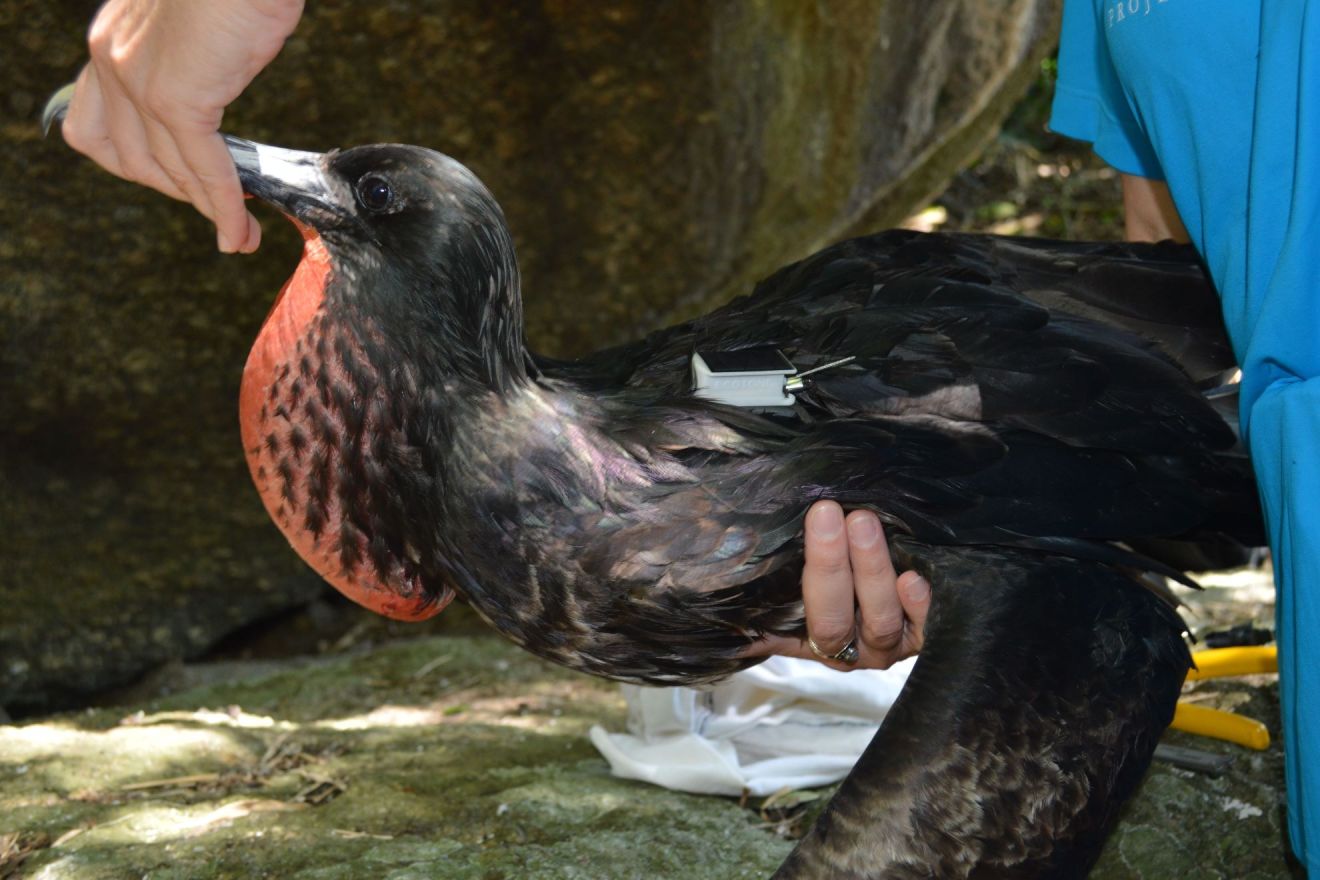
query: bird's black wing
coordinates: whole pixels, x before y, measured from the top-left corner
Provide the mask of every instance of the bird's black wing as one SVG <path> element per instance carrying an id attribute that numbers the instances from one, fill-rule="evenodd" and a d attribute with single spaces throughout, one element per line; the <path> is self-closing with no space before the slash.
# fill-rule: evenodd
<path id="1" fill-rule="evenodd" d="M 750 296 L 739 297 L 700 318 L 657 331 L 638 341 L 602 350 L 573 361 L 541 359 L 545 369 L 583 383 L 612 388 L 624 384 L 665 385 L 683 377 L 690 352 L 713 342 L 729 348 L 750 347 L 793 335 L 793 326 L 804 318 L 816 323 L 829 314 L 843 315 L 865 301 L 868 294 L 907 277 L 1013 291 L 1015 295 L 1002 301 L 1007 321 L 1032 320 L 1019 297 L 1043 307 L 1036 318 L 1052 312 L 1127 331 L 1147 340 L 1199 382 L 1235 366 L 1215 295 L 1192 247 L 1165 243 L 1084 243 L 972 234 L 930 234 L 893 230 L 835 244 L 766 278 Z M 832 322 L 823 340 L 837 347 L 848 332 L 846 320 Z"/>
<path id="2" fill-rule="evenodd" d="M 1013 551 L 960 548 L 908 548 L 900 541 L 896 546 L 902 561 L 915 566 L 933 582 L 933 601 L 922 652 L 908 682 L 877 735 L 824 814 L 775 876 L 781 880 L 892 880 L 973 878 L 1082 877 L 1093 863 L 1118 810 L 1144 774 L 1162 730 L 1168 725 L 1189 660 L 1175 613 L 1145 590 L 1106 565 Z"/>
<path id="3" fill-rule="evenodd" d="M 1228 534 L 1248 543 L 1259 535 L 1259 521 L 1250 497 L 1251 476 L 1245 460 L 1228 454 L 1237 440 L 1232 428 L 1196 386 L 1232 365 L 1216 301 L 1189 249 L 1170 245 L 1074 244 L 981 236 L 926 235 L 896 231 L 840 243 L 772 275 L 755 292 L 701 318 L 571 364 L 547 364 L 548 373 L 625 404 L 613 431 L 640 439 L 668 429 L 674 403 L 701 410 L 685 440 L 696 450 L 710 449 L 721 431 L 753 436 L 762 424 L 799 436 L 782 456 L 784 468 L 810 470 L 825 496 L 877 508 L 892 523 L 938 543 L 1013 542 L 1015 537 L 1098 540 Z M 764 416 L 694 400 L 689 389 L 688 359 L 695 349 L 729 350 L 775 344 L 802 370 L 848 356 L 855 360 L 812 377 L 790 415 Z M 911 448 L 977 432 L 991 438 L 999 455 L 978 455 L 979 469 L 960 472 L 962 461 Z M 894 444 L 923 460 L 852 489 L 841 484 L 894 464 L 885 453 L 864 459 L 876 427 L 901 436 Z M 835 465 L 836 478 L 820 472 L 820 461 Z"/>
<path id="4" fill-rule="evenodd" d="M 545 361 L 545 372 L 607 395 L 624 388 L 679 398 L 690 395 L 689 359 L 695 350 L 732 350 L 761 345 L 775 345 L 802 371 L 846 357 L 854 360 L 816 375 L 798 397 L 797 416 L 802 421 L 851 417 L 928 415 L 1036 432 L 1075 445 L 1178 453 L 1190 441 L 1217 451 L 1231 446 L 1235 438 L 1222 416 L 1199 396 L 1196 385 L 1233 366 L 1214 294 L 1188 249 L 1162 245 L 1084 245 L 981 236 L 928 235 L 899 231 L 843 242 L 773 274 L 752 293 L 700 318 L 570 363 Z"/>

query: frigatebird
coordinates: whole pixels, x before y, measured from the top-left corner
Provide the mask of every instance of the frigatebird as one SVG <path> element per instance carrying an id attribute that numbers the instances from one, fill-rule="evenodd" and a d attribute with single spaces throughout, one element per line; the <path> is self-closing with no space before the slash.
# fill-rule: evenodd
<path id="1" fill-rule="evenodd" d="M 1190 250 L 1173 245 L 1097 244 L 893 231 L 838 243 L 774 273 L 750 293 L 702 317 L 574 361 L 538 357 L 524 345 L 520 278 L 509 229 L 496 199 L 468 169 L 450 157 L 411 145 L 375 145 L 319 154 L 283 150 L 225 136 L 245 190 L 289 215 L 305 237 L 304 257 L 265 321 L 244 370 L 239 406 L 244 450 L 263 503 L 295 549 L 325 578 L 360 604 L 400 619 L 428 617 L 459 594 L 508 639 L 549 660 L 605 678 L 660 684 L 711 682 L 751 663 L 741 652 L 762 634 L 803 632 L 800 580 L 803 513 L 818 498 L 874 510 L 884 522 L 895 561 L 929 579 L 934 593 L 921 656 L 903 693 L 855 769 L 775 878 L 1083 877 L 1148 765 L 1190 662 L 1175 601 L 1162 583 L 1179 546 L 1261 541 L 1253 481 L 1226 410 L 1204 394 L 1232 364 L 1213 293 Z M 800 378 L 773 408 L 737 407 L 693 393 L 693 354 L 725 355 L 771 347 Z"/>

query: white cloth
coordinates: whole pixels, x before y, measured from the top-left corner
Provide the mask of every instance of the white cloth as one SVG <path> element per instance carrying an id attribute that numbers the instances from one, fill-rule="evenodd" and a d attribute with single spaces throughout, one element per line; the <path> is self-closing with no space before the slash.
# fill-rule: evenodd
<path id="1" fill-rule="evenodd" d="M 706 794 L 767 796 L 785 788 L 798 789 L 833 783 L 847 774 L 870 740 L 904 684 L 915 657 L 884 670 L 835 671 L 817 662 L 775 656 L 708 689 L 622 686 L 629 706 L 628 733 L 610 733 L 596 725 L 590 730 L 591 741 L 611 765 L 612 774 L 683 791 Z"/>

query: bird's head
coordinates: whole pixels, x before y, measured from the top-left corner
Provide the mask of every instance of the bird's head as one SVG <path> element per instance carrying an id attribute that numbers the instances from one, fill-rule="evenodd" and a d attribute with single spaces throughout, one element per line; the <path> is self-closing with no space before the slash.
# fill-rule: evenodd
<path id="1" fill-rule="evenodd" d="M 405 356 L 435 366 L 440 382 L 457 376 L 502 391 L 522 375 L 523 349 L 519 276 L 511 237 L 501 210 L 491 193 L 471 171 L 450 157 L 425 148 L 399 144 L 377 144 L 321 154 L 272 147 L 224 135 L 246 193 L 271 204 L 295 221 L 308 239 L 316 238 L 326 246 L 332 271 L 340 283 L 330 285 L 331 306 L 366 312 L 379 321 Z"/>

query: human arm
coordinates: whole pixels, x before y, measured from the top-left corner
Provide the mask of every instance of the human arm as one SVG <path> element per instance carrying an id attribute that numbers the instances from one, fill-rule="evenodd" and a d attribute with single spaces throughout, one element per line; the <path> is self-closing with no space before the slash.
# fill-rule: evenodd
<path id="1" fill-rule="evenodd" d="M 1125 173 L 1121 176 L 1125 221 L 1125 238 L 1130 241 L 1153 241 L 1172 240 L 1185 243 L 1190 239 L 1174 205 L 1168 186 L 1165 182 Z"/>
<path id="2" fill-rule="evenodd" d="M 303 0 L 109 0 L 94 18 L 89 37 L 91 60 L 81 71 L 63 130 L 65 141 L 113 173 L 192 204 L 216 225 L 219 250 L 251 252 L 260 244 L 260 227 L 246 209 L 234 165 L 218 132 L 225 109 L 277 54 L 301 17 Z"/>

